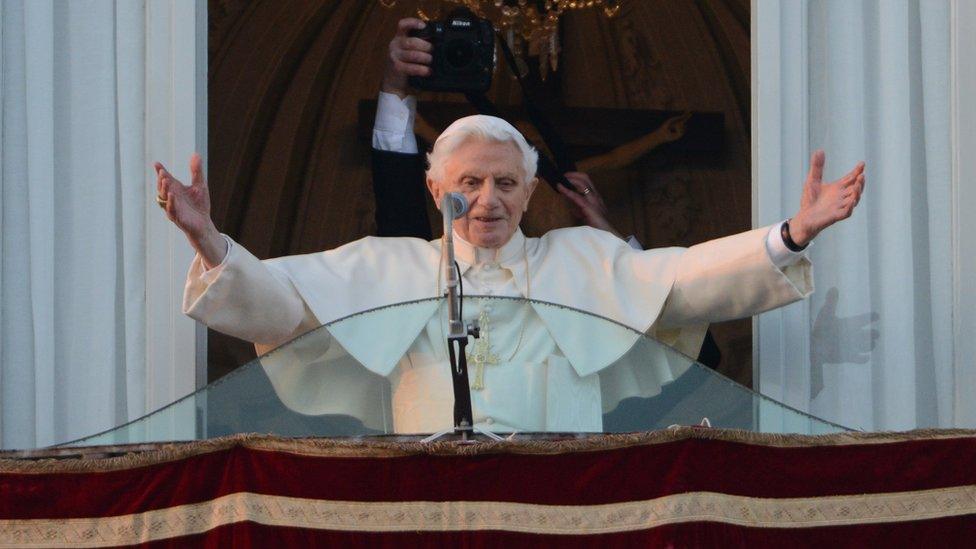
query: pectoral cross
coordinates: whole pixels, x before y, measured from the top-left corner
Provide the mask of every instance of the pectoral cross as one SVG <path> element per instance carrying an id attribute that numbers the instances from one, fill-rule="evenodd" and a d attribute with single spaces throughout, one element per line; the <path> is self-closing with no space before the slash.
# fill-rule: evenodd
<path id="1" fill-rule="evenodd" d="M 469 353 L 468 360 L 476 367 L 474 380 L 471 385 L 471 390 L 484 390 L 484 370 L 486 365 L 495 365 L 499 363 L 499 357 L 493 354 L 491 349 L 490 322 L 490 318 L 486 311 L 482 310 L 479 314 L 480 337 L 476 340 Z"/>

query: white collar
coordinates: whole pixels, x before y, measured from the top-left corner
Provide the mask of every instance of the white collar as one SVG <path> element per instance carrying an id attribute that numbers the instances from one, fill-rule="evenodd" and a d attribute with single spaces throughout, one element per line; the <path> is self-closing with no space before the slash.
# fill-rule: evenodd
<path id="1" fill-rule="evenodd" d="M 519 227 L 508 241 L 500 248 L 493 249 L 477 247 L 468 242 L 455 232 L 454 241 L 455 255 L 458 261 L 471 265 L 486 263 L 495 263 L 506 267 L 521 261 L 525 252 L 525 237 Z"/>

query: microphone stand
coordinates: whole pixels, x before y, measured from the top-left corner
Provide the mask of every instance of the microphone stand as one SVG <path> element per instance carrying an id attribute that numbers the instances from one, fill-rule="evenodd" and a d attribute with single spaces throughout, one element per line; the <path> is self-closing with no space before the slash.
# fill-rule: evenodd
<path id="1" fill-rule="evenodd" d="M 453 238 L 453 220 L 463 214 L 466 207 L 456 212 L 456 201 L 449 192 L 442 200 L 441 207 L 444 227 L 442 265 L 445 274 L 447 297 L 449 331 L 447 337 L 454 396 L 454 433 L 461 436 L 462 441 L 467 441 L 473 433 L 474 427 L 466 353 L 469 335 L 478 339 L 480 332 L 477 322 L 465 325 L 461 316 L 461 296 L 459 292 L 459 272 L 456 267 Z"/>
<path id="2" fill-rule="evenodd" d="M 476 442 L 472 437 L 476 432 L 494 440 L 504 440 L 500 436 L 474 426 L 466 355 L 465 351 L 469 337 L 479 338 L 480 330 L 477 320 L 468 324 L 464 323 L 461 313 L 461 299 L 459 271 L 456 267 L 453 238 L 453 220 L 463 215 L 467 208 L 467 203 L 463 196 L 456 193 L 447 193 L 441 201 L 441 210 L 443 217 L 442 263 L 441 267 L 446 283 L 449 329 L 447 337 L 454 396 L 454 422 L 453 433 L 460 436 L 462 444 Z M 449 429 L 424 438 L 421 442 L 425 443 L 435 441 L 453 430 Z"/>

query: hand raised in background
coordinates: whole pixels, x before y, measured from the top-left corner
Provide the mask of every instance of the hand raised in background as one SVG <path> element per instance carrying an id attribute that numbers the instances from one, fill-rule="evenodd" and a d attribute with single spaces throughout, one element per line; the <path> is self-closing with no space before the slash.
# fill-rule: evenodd
<path id="1" fill-rule="evenodd" d="M 596 189 L 595 185 L 586 173 L 578 172 L 568 172 L 564 174 L 567 180 L 576 188 L 578 192 L 574 192 L 561 185 L 557 187 L 559 192 L 577 206 L 577 215 L 586 225 L 612 233 L 618 237 L 623 238 L 621 234 L 607 221 L 608 211 L 602 197 Z"/>

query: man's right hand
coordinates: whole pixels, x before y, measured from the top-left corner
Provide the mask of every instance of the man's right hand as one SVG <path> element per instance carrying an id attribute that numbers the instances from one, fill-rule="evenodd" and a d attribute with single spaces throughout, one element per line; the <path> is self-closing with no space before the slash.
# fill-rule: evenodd
<path id="1" fill-rule="evenodd" d="M 227 243 L 216 228 L 210 216 L 210 200 L 208 186 L 204 177 L 201 156 L 195 152 L 190 159 L 191 186 L 185 186 L 180 182 L 159 162 L 153 163 L 157 176 L 157 196 L 169 219 L 184 232 L 191 245 L 202 258 L 207 268 L 211 268 L 221 263 L 227 252 Z"/>
<path id="2" fill-rule="evenodd" d="M 430 65 L 432 61 L 432 44 L 422 39 L 409 36 L 409 31 L 423 29 L 426 25 L 422 20 L 414 18 L 405 18 L 398 22 L 396 34 L 389 44 L 389 53 L 381 87 L 382 92 L 394 94 L 401 98 L 408 96 L 408 76 L 428 76 L 431 72 Z"/>

